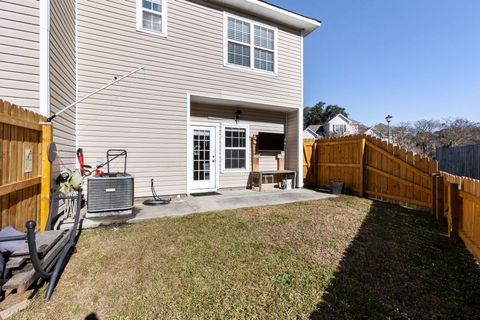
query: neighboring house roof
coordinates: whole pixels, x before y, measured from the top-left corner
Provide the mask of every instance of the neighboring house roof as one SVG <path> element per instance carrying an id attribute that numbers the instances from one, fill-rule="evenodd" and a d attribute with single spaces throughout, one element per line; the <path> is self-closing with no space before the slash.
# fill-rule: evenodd
<path id="1" fill-rule="evenodd" d="M 348 124 L 355 124 L 353 120 L 350 119 L 342 114 L 337 114 L 337 115 L 330 119 L 327 123 L 329 123 L 333 120 L 337 118 L 339 118 L 343 120 Z"/>
<path id="2" fill-rule="evenodd" d="M 316 139 L 320 138 L 320 135 L 316 133 L 316 132 L 311 129 L 307 127 L 304 131 L 304 138 L 310 138 L 310 136 L 315 139 Z"/>
<path id="3" fill-rule="evenodd" d="M 322 125 L 310 125 L 305 129 L 308 129 L 312 131 L 313 132 L 317 133 L 319 130 L 321 126 Z"/>
<path id="4" fill-rule="evenodd" d="M 371 130 L 371 128 L 362 124 L 359 123 L 358 126 L 358 132 L 359 134 L 363 134 L 367 133 L 367 131 Z"/>
<path id="5" fill-rule="evenodd" d="M 352 120 L 345 116 L 341 114 L 339 114 L 330 119 L 326 122 L 323 123 L 317 126 L 319 127 L 316 131 L 316 132 L 324 126 L 328 124 L 332 121 L 337 118 L 339 118 L 346 122 L 347 124 L 351 125 L 355 125 L 359 124 L 359 122 Z M 309 126 L 310 127 L 314 125 Z"/>
<path id="6" fill-rule="evenodd" d="M 380 137 L 387 137 L 388 127 L 388 126 L 382 123 L 378 123 L 380 124 L 377 124 L 372 127 L 371 127 L 379 136 Z"/>
<path id="7" fill-rule="evenodd" d="M 321 21 L 291 11 L 263 0 L 207 0 L 208 2 L 215 3 L 243 12 L 257 16 L 290 27 L 294 29 L 303 31 L 305 36 L 313 31 L 321 25 Z"/>

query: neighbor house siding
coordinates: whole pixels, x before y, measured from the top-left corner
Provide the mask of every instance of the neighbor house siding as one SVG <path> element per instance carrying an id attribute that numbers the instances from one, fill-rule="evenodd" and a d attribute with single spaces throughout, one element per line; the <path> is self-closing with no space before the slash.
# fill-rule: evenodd
<path id="1" fill-rule="evenodd" d="M 136 196 L 145 196 L 150 194 L 149 181 L 154 178 L 158 181 L 157 192 L 164 194 L 186 193 L 187 180 L 187 93 L 253 101 L 266 104 L 295 108 L 301 107 L 301 37 L 299 32 L 294 32 L 278 27 L 278 76 L 224 66 L 224 10 L 201 1 L 173 0 L 168 1 L 168 37 L 161 37 L 136 31 L 135 0 L 78 0 L 78 93 L 80 97 L 112 80 L 114 76 L 124 74 L 140 66 L 146 66 L 142 71 L 82 103 L 78 108 L 78 145 L 84 148 L 87 162 L 94 162 L 96 158 L 104 157 L 107 148 L 126 148 L 129 155 L 128 171 L 134 175 L 136 180 Z M 233 178 L 226 185 L 234 185 L 238 180 Z"/>
<path id="2" fill-rule="evenodd" d="M 35 0 L 0 0 L 0 98 L 23 107 L 27 107 L 33 111 L 39 112 L 39 1 Z"/>
<path id="3" fill-rule="evenodd" d="M 75 36 L 75 0 L 51 0 L 50 11 L 50 91 L 51 114 L 59 111 L 76 100 L 76 59 Z M 75 107 L 54 118 L 54 140 L 57 144 L 57 148 L 59 151 L 59 160 L 54 165 L 54 170 L 57 171 L 63 166 L 70 167 L 75 167 L 75 120 Z"/>
<path id="4" fill-rule="evenodd" d="M 237 124 L 249 126 L 250 143 L 252 137 L 260 132 L 279 133 L 285 133 L 285 129 L 286 113 L 282 112 L 243 108 L 240 120 Z M 220 170 L 221 170 L 223 139 L 221 125 L 224 124 L 235 126 L 234 113 L 239 108 L 225 107 L 220 105 L 208 106 L 209 105 L 193 104 L 191 110 L 191 122 L 197 122 L 216 123 L 220 124 L 219 141 L 219 152 Z M 250 144 L 249 152 L 249 161 L 250 165 L 247 172 L 236 172 L 220 171 L 219 178 L 219 188 L 226 188 L 247 187 L 251 166 L 251 154 L 252 150 Z M 259 170 L 277 170 L 277 161 L 276 159 L 277 153 L 271 152 L 261 152 L 259 162 Z"/>

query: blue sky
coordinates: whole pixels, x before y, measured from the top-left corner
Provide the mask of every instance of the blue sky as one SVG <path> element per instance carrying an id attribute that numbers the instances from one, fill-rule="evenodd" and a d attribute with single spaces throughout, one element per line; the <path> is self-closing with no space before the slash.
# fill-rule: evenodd
<path id="1" fill-rule="evenodd" d="M 460 117 L 480 122 L 480 0 L 268 0 L 275 4 L 321 20 L 323 25 L 305 39 L 305 105 L 310 106 L 321 100 L 329 104 L 336 104 L 346 107 L 352 118 L 369 125 L 384 121 L 386 114 L 393 115 L 393 123 L 422 119 Z"/>

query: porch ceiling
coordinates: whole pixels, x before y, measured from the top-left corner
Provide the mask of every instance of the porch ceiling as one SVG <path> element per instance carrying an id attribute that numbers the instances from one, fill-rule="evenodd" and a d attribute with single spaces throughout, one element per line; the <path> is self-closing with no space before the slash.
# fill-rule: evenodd
<path id="1" fill-rule="evenodd" d="M 298 108 L 286 106 L 259 103 L 254 101 L 240 100 L 236 98 L 218 97 L 211 97 L 196 95 L 190 95 L 190 104 L 194 103 L 212 105 L 217 105 L 233 107 L 242 108 L 247 108 L 265 110 L 286 112 L 297 111 Z"/>

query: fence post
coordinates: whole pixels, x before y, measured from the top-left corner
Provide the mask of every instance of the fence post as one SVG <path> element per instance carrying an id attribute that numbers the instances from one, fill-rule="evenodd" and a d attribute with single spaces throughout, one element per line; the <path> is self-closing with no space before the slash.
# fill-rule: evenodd
<path id="1" fill-rule="evenodd" d="M 448 203 L 449 207 L 448 222 L 448 233 L 449 237 L 458 237 L 458 233 L 460 208 L 459 185 L 456 183 L 448 183 Z"/>
<path id="2" fill-rule="evenodd" d="M 431 188 L 432 192 L 432 203 L 431 214 L 435 216 L 437 211 L 437 191 L 436 193 L 437 187 L 437 176 L 440 174 L 438 173 L 433 173 L 432 176 L 432 184 Z"/>
<path id="3" fill-rule="evenodd" d="M 440 175 L 439 175 L 435 177 L 436 181 L 436 191 L 435 189 L 436 197 L 435 195 L 436 200 L 436 204 L 435 208 L 436 208 L 435 216 L 437 220 L 443 220 L 444 218 L 444 209 L 445 211 L 444 204 L 444 187 L 445 189 L 444 177 Z"/>
<path id="4" fill-rule="evenodd" d="M 359 175 L 360 196 L 364 198 L 365 191 L 364 193 L 365 185 L 365 177 L 364 173 L 365 169 L 365 148 L 366 140 L 367 139 L 363 138 L 360 141 L 360 155 L 359 174 Z"/>
<path id="5" fill-rule="evenodd" d="M 53 136 L 53 129 L 51 123 L 42 123 L 42 136 L 41 159 L 41 210 L 40 221 L 39 226 L 42 231 L 45 230 L 46 224 L 48 218 L 50 201 L 51 175 L 51 164 L 48 159 L 48 145 L 52 142 Z"/>
<path id="6" fill-rule="evenodd" d="M 313 161 L 311 165 L 312 171 L 312 183 L 314 188 L 317 188 L 317 169 L 318 171 L 317 164 L 317 140 L 314 140 L 312 147 L 312 149 Z"/>

